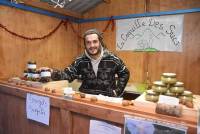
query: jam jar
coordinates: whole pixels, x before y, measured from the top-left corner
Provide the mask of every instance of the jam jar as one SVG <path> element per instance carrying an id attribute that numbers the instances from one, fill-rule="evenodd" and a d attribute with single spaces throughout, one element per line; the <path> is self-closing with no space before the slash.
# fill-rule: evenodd
<path id="1" fill-rule="evenodd" d="M 179 96 L 180 103 L 187 106 L 187 107 L 192 108 L 193 108 L 193 96 L 192 92 L 188 91 L 184 91 L 181 96 Z"/>
<path id="2" fill-rule="evenodd" d="M 175 73 L 163 73 L 161 77 L 161 81 L 167 84 L 175 84 L 177 82 L 176 75 Z"/>
<path id="3" fill-rule="evenodd" d="M 33 70 L 32 77 L 32 81 L 39 81 L 40 77 L 40 71 L 38 70 L 34 71 Z"/>
<path id="4" fill-rule="evenodd" d="M 153 83 L 152 90 L 155 92 L 160 94 L 168 92 L 167 91 L 167 86 L 165 85 L 166 84 L 161 81 L 154 81 Z"/>
<path id="5" fill-rule="evenodd" d="M 51 70 L 49 69 L 42 69 L 40 73 L 40 82 L 44 82 L 43 83 L 51 81 Z"/>
<path id="6" fill-rule="evenodd" d="M 28 72 L 31 72 L 36 71 L 36 61 L 28 61 L 27 66 Z"/>
<path id="7" fill-rule="evenodd" d="M 27 66 L 27 80 L 33 81 L 32 80 L 33 77 L 32 77 L 34 73 L 36 70 L 36 62 L 34 61 L 28 61 Z"/>
<path id="8" fill-rule="evenodd" d="M 155 92 L 152 90 L 148 90 L 146 91 L 145 100 L 155 102 L 157 102 L 159 98 L 159 95 Z"/>
<path id="9" fill-rule="evenodd" d="M 176 82 L 170 89 L 171 92 L 178 94 L 182 94 L 184 91 L 184 83 L 182 82 Z"/>

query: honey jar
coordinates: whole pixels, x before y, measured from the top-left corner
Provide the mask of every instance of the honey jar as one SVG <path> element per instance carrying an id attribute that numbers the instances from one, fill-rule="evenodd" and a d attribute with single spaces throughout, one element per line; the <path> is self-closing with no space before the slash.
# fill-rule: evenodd
<path id="1" fill-rule="evenodd" d="M 152 90 L 147 90 L 146 92 L 145 99 L 148 101 L 157 102 L 159 98 L 159 95 L 155 92 Z"/>
<path id="2" fill-rule="evenodd" d="M 161 81 L 164 83 L 169 84 L 173 84 L 177 82 L 176 75 L 175 73 L 163 73 L 161 76 Z"/>

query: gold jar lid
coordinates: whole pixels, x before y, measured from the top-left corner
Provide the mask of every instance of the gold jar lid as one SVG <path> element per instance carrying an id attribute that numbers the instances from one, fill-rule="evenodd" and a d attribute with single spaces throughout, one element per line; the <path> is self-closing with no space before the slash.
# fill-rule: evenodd
<path id="1" fill-rule="evenodd" d="M 162 76 L 165 77 L 175 78 L 176 76 L 176 74 L 174 73 L 163 73 Z"/>
<path id="2" fill-rule="evenodd" d="M 166 84 L 161 81 L 155 81 L 152 83 L 156 86 L 159 86 L 166 87 Z"/>
<path id="3" fill-rule="evenodd" d="M 147 95 L 151 95 L 158 96 L 158 94 L 152 90 L 147 90 L 146 93 Z"/>
<path id="4" fill-rule="evenodd" d="M 172 86 L 177 87 L 183 87 L 184 85 L 184 83 L 182 82 L 177 82 Z"/>

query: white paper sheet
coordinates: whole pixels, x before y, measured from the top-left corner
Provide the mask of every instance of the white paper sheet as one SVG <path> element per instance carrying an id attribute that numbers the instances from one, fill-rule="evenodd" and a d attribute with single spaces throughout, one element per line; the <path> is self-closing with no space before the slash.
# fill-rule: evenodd
<path id="1" fill-rule="evenodd" d="M 123 98 L 113 97 L 106 96 L 99 94 L 101 95 L 98 95 L 86 94 L 86 98 L 92 98 L 90 97 L 95 96 L 98 100 L 102 100 L 103 101 L 115 103 L 122 104 L 122 102 Z"/>
<path id="2" fill-rule="evenodd" d="M 158 103 L 162 103 L 170 105 L 179 105 L 179 99 L 175 97 L 167 96 L 163 95 L 159 95 L 159 99 Z"/>
<path id="3" fill-rule="evenodd" d="M 94 120 L 90 120 L 90 127 L 89 134 L 121 134 L 121 128 L 110 124 L 106 122 L 102 121 Z"/>
<path id="4" fill-rule="evenodd" d="M 50 108 L 50 101 L 49 97 L 46 97 L 33 94 L 27 93 L 26 102 L 26 110 L 27 118 L 44 124 L 49 125 Z"/>

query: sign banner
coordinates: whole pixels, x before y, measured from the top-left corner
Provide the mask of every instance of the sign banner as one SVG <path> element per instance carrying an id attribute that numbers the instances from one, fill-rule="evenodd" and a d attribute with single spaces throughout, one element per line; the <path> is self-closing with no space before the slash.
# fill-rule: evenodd
<path id="1" fill-rule="evenodd" d="M 172 51 L 181 52 L 182 50 L 182 42 L 181 44 L 182 39 L 183 25 L 184 15 L 168 15 L 168 16 L 146 17 L 129 19 L 117 20 L 116 23 L 117 28 L 116 33 L 116 49 L 119 50 L 125 50 L 144 51 Z"/>

